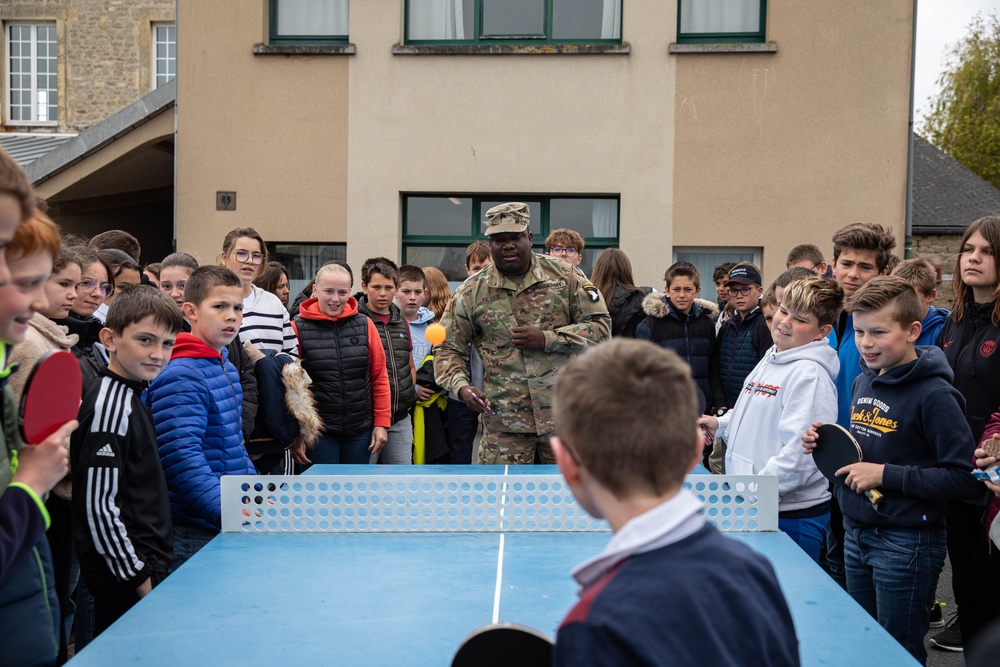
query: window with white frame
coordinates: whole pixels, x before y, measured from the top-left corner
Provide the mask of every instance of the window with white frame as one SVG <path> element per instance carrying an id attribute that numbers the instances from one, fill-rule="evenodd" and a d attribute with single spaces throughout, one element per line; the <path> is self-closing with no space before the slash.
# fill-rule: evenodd
<path id="1" fill-rule="evenodd" d="M 55 22 L 33 23 L 11 22 L 6 27 L 7 65 L 7 118 L 9 124 L 55 124 L 58 118 L 57 51 L 56 26 Z"/>
<path id="2" fill-rule="evenodd" d="M 698 268 L 700 275 L 700 290 L 698 297 L 715 302 L 717 298 L 713 276 L 715 268 L 720 265 L 729 262 L 736 263 L 749 261 L 760 267 L 762 256 L 762 249 L 750 247 L 684 247 L 678 246 L 674 248 L 673 261 L 686 261 L 692 263 Z"/>
<path id="3" fill-rule="evenodd" d="M 538 42 L 545 43 L 619 43 L 621 39 L 621 22 L 622 0 L 406 0 L 406 42 L 411 43 L 461 43 L 465 44 Z"/>
<path id="4" fill-rule="evenodd" d="M 176 27 L 175 23 L 153 23 L 153 58 L 154 68 L 153 87 L 157 88 L 175 78 L 176 74 L 176 56 L 177 52 Z"/>
<path id="5" fill-rule="evenodd" d="M 678 0 L 678 43 L 742 42 L 765 42 L 766 0 Z"/>
<path id="6" fill-rule="evenodd" d="M 275 44 L 288 44 L 347 43 L 349 35 L 349 0 L 270 0 L 270 43 Z"/>

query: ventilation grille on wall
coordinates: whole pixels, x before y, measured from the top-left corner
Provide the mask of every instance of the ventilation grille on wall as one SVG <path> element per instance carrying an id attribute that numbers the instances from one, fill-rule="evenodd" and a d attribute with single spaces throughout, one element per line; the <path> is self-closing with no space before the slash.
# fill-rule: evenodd
<path id="1" fill-rule="evenodd" d="M 217 191 L 216 196 L 216 210 L 221 211 L 236 211 L 236 191 Z"/>

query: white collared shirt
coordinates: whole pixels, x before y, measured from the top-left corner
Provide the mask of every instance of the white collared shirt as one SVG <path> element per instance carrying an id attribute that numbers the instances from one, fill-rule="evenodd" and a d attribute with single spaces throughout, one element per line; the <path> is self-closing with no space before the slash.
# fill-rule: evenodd
<path id="1" fill-rule="evenodd" d="M 676 495 L 654 508 L 628 521 L 612 538 L 603 552 L 579 565 L 571 573 L 583 589 L 587 589 L 599 580 L 617 564 L 631 556 L 651 551 L 682 540 L 694 534 L 704 526 L 705 521 L 701 515 L 702 503 L 693 493 L 682 488 Z"/>

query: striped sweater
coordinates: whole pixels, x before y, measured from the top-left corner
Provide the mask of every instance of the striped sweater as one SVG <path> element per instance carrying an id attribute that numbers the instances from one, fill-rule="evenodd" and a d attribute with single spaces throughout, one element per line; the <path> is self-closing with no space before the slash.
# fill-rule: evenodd
<path id="1" fill-rule="evenodd" d="M 263 352 L 270 350 L 287 353 L 298 357 L 298 348 L 296 336 L 291 326 L 289 313 L 275 295 L 253 284 L 251 294 L 245 298 L 242 324 L 239 335 L 241 342 L 249 342 Z"/>
<path id="2" fill-rule="evenodd" d="M 71 467 L 73 479 L 73 536 L 84 580 L 95 591 L 121 582 L 137 588 L 154 572 L 165 573 L 172 559 L 172 524 L 166 484 L 158 453 L 152 416 L 140 399 L 146 383 L 128 380 L 103 368 L 98 379 L 84 395 L 79 415 L 80 425 L 71 437 Z"/>

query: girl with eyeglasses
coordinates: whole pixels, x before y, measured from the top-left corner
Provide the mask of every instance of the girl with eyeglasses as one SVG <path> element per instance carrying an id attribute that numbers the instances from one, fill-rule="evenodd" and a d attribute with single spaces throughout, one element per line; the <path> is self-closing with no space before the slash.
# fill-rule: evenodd
<path id="1" fill-rule="evenodd" d="M 254 285 L 254 281 L 266 265 L 268 260 L 266 245 L 258 232 L 252 228 L 236 228 L 225 236 L 219 262 L 238 276 L 243 287 L 244 302 L 243 318 L 239 337 L 242 342 L 249 342 L 263 352 L 272 350 L 297 356 L 298 352 L 296 336 L 291 326 L 289 314 L 277 296 L 260 287 Z"/>
<path id="2" fill-rule="evenodd" d="M 254 284 L 255 280 L 267 265 L 268 260 L 266 246 L 260 234 L 252 228 L 237 228 L 226 234 L 219 262 L 238 276 L 243 288 L 243 316 L 238 339 L 244 345 L 249 344 L 261 353 L 284 353 L 298 357 L 298 342 L 291 324 L 289 313 L 276 295 Z M 250 429 L 250 435 L 245 438 L 245 444 L 258 472 L 262 474 L 295 474 L 293 458 L 287 444 L 273 439 L 264 421 L 264 415 L 254 407 L 247 405 L 248 398 L 247 384 L 241 379 L 244 384 L 244 432 Z M 241 378 L 254 379 L 255 367 L 252 363 L 248 374 L 240 364 Z M 264 393 L 254 393 L 254 400 L 264 400 Z M 249 359 L 258 355 L 251 349 L 246 355 Z"/>
<path id="3" fill-rule="evenodd" d="M 96 381 L 100 372 L 107 364 L 108 358 L 105 350 L 99 339 L 99 333 L 104 324 L 94 314 L 114 288 L 112 273 L 107 264 L 99 258 L 96 252 L 85 246 L 69 246 L 66 251 L 73 253 L 82 268 L 82 275 L 75 300 L 68 316 L 55 322 L 67 327 L 70 333 L 78 336 L 78 340 L 71 350 L 80 362 L 83 379 L 83 389 L 85 393 L 92 383 Z"/>

